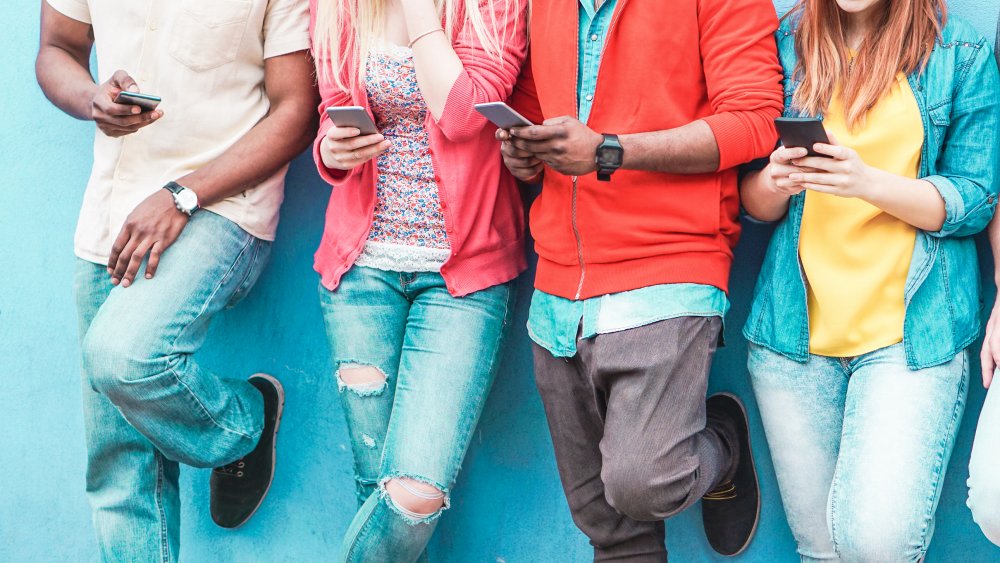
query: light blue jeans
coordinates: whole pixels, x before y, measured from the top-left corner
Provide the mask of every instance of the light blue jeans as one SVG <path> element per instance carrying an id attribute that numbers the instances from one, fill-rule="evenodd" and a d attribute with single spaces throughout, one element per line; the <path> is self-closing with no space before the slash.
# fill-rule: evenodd
<path id="1" fill-rule="evenodd" d="M 970 474 L 968 481 L 969 492 L 968 505 L 971 510 L 975 521 L 981 528 L 984 534 L 995 544 L 1000 545 L 1000 370 L 997 370 L 983 406 L 980 416 L 972 450 L 969 470 Z"/>
<path id="2" fill-rule="evenodd" d="M 356 266 L 345 274 L 335 292 L 320 286 L 320 297 L 353 451 L 359 509 L 346 533 L 339 561 L 409 563 L 426 558 L 425 550 L 442 510 L 449 505 L 451 492 L 496 373 L 513 306 L 513 284 L 497 285 L 461 298 L 450 296 L 440 273 L 397 273 Z M 415 518 L 400 511 L 383 488 L 390 479 L 406 477 L 431 485 L 444 492 L 444 508 L 427 517 Z M 375 367 L 386 377 L 385 385 L 345 385 L 340 371 L 352 367 Z"/>
<path id="3" fill-rule="evenodd" d="M 969 374 L 968 351 L 963 351 L 945 365 L 914 371 L 907 367 L 902 343 L 853 358 L 833 358 L 811 355 L 806 363 L 799 363 L 757 345 L 750 346 L 749 369 L 786 513 L 802 561 L 888 562 L 922 561 L 932 537 L 935 511 L 965 405 Z"/>
<path id="4" fill-rule="evenodd" d="M 211 317 L 241 299 L 255 283 L 269 255 L 270 243 L 255 238 L 230 221 L 207 211 L 196 212 L 175 244 L 164 253 L 154 279 L 146 280 L 142 270 L 130 288 L 113 287 L 105 265 L 78 260 L 75 281 L 83 354 L 83 407 L 88 456 L 86 485 L 102 560 L 171 562 L 178 560 L 179 516 L 178 477 L 180 463 L 205 468 L 232 462 L 254 449 L 263 424 L 263 404 L 259 392 L 244 380 L 222 379 L 199 368 L 191 356 L 203 345 Z"/>

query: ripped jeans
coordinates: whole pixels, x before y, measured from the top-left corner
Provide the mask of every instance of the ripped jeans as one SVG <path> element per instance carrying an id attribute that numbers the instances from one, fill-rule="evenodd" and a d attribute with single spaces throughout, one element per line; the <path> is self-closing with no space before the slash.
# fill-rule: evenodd
<path id="1" fill-rule="evenodd" d="M 331 291 L 320 285 L 320 297 L 353 450 L 359 509 L 347 531 L 339 561 L 408 563 L 427 558 L 424 552 L 442 511 L 449 506 L 451 492 L 495 376 L 512 310 L 514 294 L 512 283 L 495 286 L 460 298 L 450 296 L 440 273 L 400 273 L 355 266 L 344 275 L 337 290 Z M 430 496 L 444 500 L 441 508 L 429 514 L 417 513 L 400 504 L 387 491 L 386 484 L 406 478 L 411 494 L 415 482 L 434 492 Z M 375 368 L 381 377 L 378 381 L 346 385 L 343 374 L 352 369 Z"/>

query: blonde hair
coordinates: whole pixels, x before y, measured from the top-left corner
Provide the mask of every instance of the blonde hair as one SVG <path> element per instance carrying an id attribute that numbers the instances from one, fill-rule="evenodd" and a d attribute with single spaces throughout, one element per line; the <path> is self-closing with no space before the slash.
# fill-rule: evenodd
<path id="1" fill-rule="evenodd" d="M 363 80 L 368 61 L 375 39 L 383 35 L 386 19 L 385 6 L 386 0 L 318 0 L 316 22 L 313 42 L 318 76 L 321 80 L 328 81 L 332 79 L 340 88 L 349 89 Z M 467 24 L 472 27 L 478 40 L 488 54 L 499 59 L 503 56 L 503 44 L 505 39 L 500 35 L 511 10 L 517 10 L 518 0 L 434 0 L 439 16 L 444 22 L 444 32 L 452 43 Z M 352 31 L 344 42 L 344 29 L 349 26 Z M 510 33 L 516 33 L 516 24 Z M 519 17 L 519 12 L 515 12 L 515 17 Z"/>
<path id="2" fill-rule="evenodd" d="M 853 129 L 862 124 L 869 111 L 895 84 L 897 74 L 901 72 L 907 75 L 924 68 L 946 19 L 947 7 L 944 0 L 881 0 L 876 31 L 864 40 L 851 64 L 846 36 L 847 16 L 834 0 L 800 0 L 787 17 L 799 18 L 794 44 L 799 57 L 795 72 L 801 83 L 793 96 L 796 107 L 814 115 L 827 111 L 835 88 L 839 85 L 849 128 Z"/>

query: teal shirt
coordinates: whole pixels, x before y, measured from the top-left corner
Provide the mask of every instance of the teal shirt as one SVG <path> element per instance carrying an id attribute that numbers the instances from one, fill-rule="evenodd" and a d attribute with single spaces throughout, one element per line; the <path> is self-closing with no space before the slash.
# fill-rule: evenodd
<path id="1" fill-rule="evenodd" d="M 557 357 L 573 357 L 576 353 L 577 336 L 589 339 L 595 335 L 641 327 L 663 320 L 685 316 L 724 316 L 729 308 L 728 298 L 723 291 L 713 286 L 681 283 L 659 285 L 577 301 L 562 298 L 535 290 L 530 306 L 528 328 L 531 339 Z M 587 122 L 591 111 L 603 49 L 617 0 L 606 0 L 599 9 L 595 8 L 593 0 L 580 0 L 579 20 L 578 112 L 580 121 Z"/>

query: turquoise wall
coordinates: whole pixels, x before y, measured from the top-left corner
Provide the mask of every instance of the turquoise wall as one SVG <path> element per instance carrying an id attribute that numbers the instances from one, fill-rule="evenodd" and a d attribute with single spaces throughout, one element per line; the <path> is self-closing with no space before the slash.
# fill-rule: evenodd
<path id="1" fill-rule="evenodd" d="M 92 125 L 71 120 L 47 103 L 35 83 L 32 66 L 37 43 L 38 1 L 6 2 L 0 42 L 0 75 L 8 77 L 0 88 L 0 276 L 0 562 L 94 561 L 96 557 L 84 487 L 84 458 L 76 322 L 72 292 L 72 235 L 91 160 Z M 309 157 L 302 157 L 291 167 L 282 224 L 269 268 L 252 295 L 240 307 L 219 317 L 201 359 L 209 366 L 236 377 L 264 369 L 283 379 L 288 395 L 276 479 L 267 503 L 249 524 L 235 532 L 215 528 L 207 513 L 207 471 L 183 471 L 183 561 L 302 561 L 326 559 L 336 549 L 353 512 L 354 499 L 349 448 L 317 302 L 311 255 L 319 240 L 328 187 L 319 180 Z M 572 523 L 561 492 L 541 405 L 533 384 L 529 342 L 523 329 L 531 273 L 518 280 L 524 297 L 501 371 L 455 491 L 453 507 L 445 516 L 430 550 L 435 561 L 508 563 L 588 560 L 591 549 Z M 769 230 L 748 225 L 733 276 L 733 311 L 728 321 L 729 346 L 717 355 L 711 388 L 735 390 L 747 399 L 753 419 L 765 503 L 759 533 L 743 561 L 797 561 L 744 369 L 745 345 L 739 335 Z M 1000 550 L 984 540 L 964 504 L 966 470 L 976 418 L 985 393 L 974 385 L 961 433 L 948 474 L 929 561 L 1000 561 Z M 716 561 L 704 539 L 697 507 L 668 523 L 668 545 L 674 562 Z M 955 0 L 952 9 L 992 37 L 998 9 L 996 0 Z"/>

